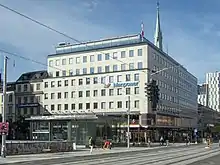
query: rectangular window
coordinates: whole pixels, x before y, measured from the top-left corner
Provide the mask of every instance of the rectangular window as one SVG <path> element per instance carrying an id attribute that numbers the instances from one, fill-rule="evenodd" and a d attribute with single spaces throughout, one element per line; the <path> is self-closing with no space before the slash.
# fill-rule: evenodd
<path id="1" fill-rule="evenodd" d="M 98 73 L 101 73 L 102 71 L 102 67 L 98 67 Z"/>
<path id="2" fill-rule="evenodd" d="M 94 74 L 94 67 L 90 67 L 90 74 Z"/>
<path id="3" fill-rule="evenodd" d="M 61 109 L 61 104 L 58 104 L 57 109 L 59 112 Z"/>
<path id="4" fill-rule="evenodd" d="M 130 71 L 132 69 L 134 69 L 134 63 L 129 63 L 129 67 Z"/>
<path id="5" fill-rule="evenodd" d="M 98 103 L 93 103 L 93 107 L 94 109 L 98 109 Z"/>
<path id="6" fill-rule="evenodd" d="M 61 72 L 57 71 L 56 72 L 56 77 L 59 77 L 59 73 Z"/>
<path id="7" fill-rule="evenodd" d="M 138 62 L 138 69 L 142 69 L 143 67 L 143 63 L 142 62 Z"/>
<path id="8" fill-rule="evenodd" d="M 134 74 L 134 81 L 139 81 L 139 73 L 135 73 L 137 74 Z"/>
<path id="9" fill-rule="evenodd" d="M 62 65 L 66 65 L 66 59 L 62 59 Z"/>
<path id="10" fill-rule="evenodd" d="M 68 80 L 65 80 L 64 83 L 65 86 L 68 86 Z"/>
<path id="11" fill-rule="evenodd" d="M 91 55 L 90 58 L 90 62 L 94 62 L 94 55 Z"/>
<path id="12" fill-rule="evenodd" d="M 126 52 L 125 51 L 121 51 L 121 58 L 125 58 L 126 56 Z"/>
<path id="13" fill-rule="evenodd" d="M 134 102 L 134 106 L 135 108 L 139 108 L 139 100 L 135 100 Z"/>
<path id="14" fill-rule="evenodd" d="M 121 64 L 121 68 L 122 72 L 124 70 L 126 70 L 126 64 Z"/>
<path id="15" fill-rule="evenodd" d="M 66 76 L 66 71 L 64 69 L 62 72 L 62 76 Z"/>
<path id="16" fill-rule="evenodd" d="M 98 90 L 93 90 L 93 96 L 96 97 L 98 96 Z"/>
<path id="17" fill-rule="evenodd" d="M 76 57 L 76 64 L 79 64 L 80 62 L 80 57 Z"/>
<path id="18" fill-rule="evenodd" d="M 122 80 L 122 75 L 117 75 L 117 82 L 121 82 Z"/>
<path id="19" fill-rule="evenodd" d="M 75 79 L 72 79 L 71 82 L 71 86 L 75 86 L 76 82 Z"/>
<path id="20" fill-rule="evenodd" d="M 122 101 L 118 101 L 117 104 L 117 108 L 122 108 Z"/>
<path id="21" fill-rule="evenodd" d="M 37 84 L 36 86 L 36 90 L 40 90 L 40 84 Z"/>
<path id="22" fill-rule="evenodd" d="M 71 110 L 75 110 L 75 104 L 71 104 Z"/>
<path id="23" fill-rule="evenodd" d="M 90 78 L 86 78 L 86 85 L 90 84 Z"/>
<path id="24" fill-rule="evenodd" d="M 83 97 L 83 92 L 81 91 L 79 91 L 79 95 L 77 96 L 82 97 Z"/>
<path id="25" fill-rule="evenodd" d="M 68 92 L 65 92 L 64 94 L 64 98 L 68 98 Z"/>
<path id="26" fill-rule="evenodd" d="M 101 96 L 106 96 L 106 91 L 107 90 L 103 89 L 101 91 Z"/>
<path id="27" fill-rule="evenodd" d="M 71 68 L 69 71 L 69 76 L 72 76 L 73 74 L 73 70 Z"/>
<path id="28" fill-rule="evenodd" d="M 126 81 L 131 81 L 131 75 L 130 74 L 126 74 Z"/>
<path id="29" fill-rule="evenodd" d="M 53 61 L 51 59 L 49 62 L 49 66 L 52 67 L 53 65 Z"/>
<path id="30" fill-rule="evenodd" d="M 69 64 L 73 64 L 73 58 L 69 58 Z"/>
<path id="31" fill-rule="evenodd" d="M 55 99 L 55 93 L 51 93 L 51 99 Z"/>
<path id="32" fill-rule="evenodd" d="M 87 56 L 83 56 L 83 63 L 86 63 L 87 61 Z"/>
<path id="33" fill-rule="evenodd" d="M 109 53 L 106 53 L 105 56 L 105 60 L 109 60 L 110 58 Z"/>
<path id="34" fill-rule="evenodd" d="M 101 109 L 106 109 L 106 102 L 101 102 Z"/>
<path id="35" fill-rule="evenodd" d="M 60 64 L 60 60 L 56 60 L 56 66 L 59 66 Z"/>
<path id="36" fill-rule="evenodd" d="M 55 87 L 55 81 L 51 81 L 51 88 L 54 87 Z"/>
<path id="37" fill-rule="evenodd" d="M 46 93 L 45 92 L 44 97 L 45 100 L 48 99 L 48 93 Z"/>
<path id="38" fill-rule="evenodd" d="M 75 98 L 75 93 L 77 92 L 73 91 L 71 93 L 71 98 Z"/>
<path id="39" fill-rule="evenodd" d="M 54 111 L 55 110 L 55 106 L 53 105 L 51 105 L 51 111 Z"/>
<path id="40" fill-rule="evenodd" d="M 115 52 L 113 54 L 113 59 L 117 59 L 118 58 L 118 54 L 119 53 Z"/>
<path id="41" fill-rule="evenodd" d="M 93 84 L 98 84 L 98 77 L 94 77 L 93 80 Z"/>
<path id="42" fill-rule="evenodd" d="M 78 107 L 79 105 L 79 109 L 83 109 L 83 104 L 81 103 L 79 103 Z"/>
<path id="43" fill-rule="evenodd" d="M 48 88 L 48 82 L 45 82 L 44 85 L 45 88 Z"/>
<path id="44" fill-rule="evenodd" d="M 61 93 L 60 91 L 57 95 L 57 98 L 60 99 L 61 99 Z"/>
<path id="45" fill-rule="evenodd" d="M 68 104 L 64 104 L 64 110 L 68 110 Z"/>
<path id="46" fill-rule="evenodd" d="M 114 89 L 109 89 L 109 96 L 113 96 L 114 94 Z"/>
<path id="47" fill-rule="evenodd" d="M 86 91 L 86 97 L 90 97 L 90 91 Z"/>
<path id="48" fill-rule="evenodd" d="M 138 56 L 142 56 L 142 49 L 138 49 Z"/>
<path id="49" fill-rule="evenodd" d="M 86 103 L 86 109 L 90 109 L 90 103 Z"/>
<path id="50" fill-rule="evenodd" d="M 87 74 L 87 68 L 83 68 L 83 74 Z"/>
<path id="51" fill-rule="evenodd" d="M 102 54 L 98 54 L 98 61 L 102 61 Z"/>
<path id="52" fill-rule="evenodd" d="M 79 85 L 83 85 L 83 79 L 79 79 L 78 82 Z"/>
<path id="53" fill-rule="evenodd" d="M 131 93 L 131 89 L 130 88 L 126 88 L 126 95 L 130 95 Z"/>
<path id="54" fill-rule="evenodd" d="M 113 76 L 109 76 L 109 83 L 113 83 L 114 81 L 114 77 Z"/>
<path id="55" fill-rule="evenodd" d="M 113 109 L 114 107 L 114 102 L 109 102 L 109 109 Z"/>
<path id="56" fill-rule="evenodd" d="M 135 88 L 134 93 L 135 94 L 139 94 L 139 87 L 135 87 L 134 90 Z"/>
<path id="57" fill-rule="evenodd" d="M 60 83 L 63 83 L 59 80 L 57 83 L 58 87 L 61 87 L 63 85 Z"/>
<path id="58" fill-rule="evenodd" d="M 134 57 L 134 50 L 129 50 L 129 57 Z"/>
<path id="59" fill-rule="evenodd" d="M 110 66 L 105 66 L 105 72 L 109 72 L 110 70 Z"/>
<path id="60" fill-rule="evenodd" d="M 24 86 L 24 91 L 27 91 L 28 89 L 28 87 L 26 83 Z"/>
<path id="61" fill-rule="evenodd" d="M 80 69 L 76 69 L 76 75 L 79 75 L 80 73 Z"/>
<path id="62" fill-rule="evenodd" d="M 113 65 L 113 71 L 117 71 L 117 65 Z"/>
<path id="63" fill-rule="evenodd" d="M 122 95 L 122 88 L 118 88 L 117 91 L 117 95 Z"/>

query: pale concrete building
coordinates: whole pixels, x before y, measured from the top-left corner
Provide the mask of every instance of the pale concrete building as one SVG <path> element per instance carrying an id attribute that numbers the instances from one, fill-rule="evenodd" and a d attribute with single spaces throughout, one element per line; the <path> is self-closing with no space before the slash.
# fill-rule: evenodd
<path id="1" fill-rule="evenodd" d="M 48 56 L 48 69 L 49 77 L 43 80 L 43 88 L 44 94 L 43 101 L 43 105 L 50 113 L 55 114 L 92 112 L 90 113 L 116 114 L 120 113 L 126 115 L 129 105 L 128 99 L 130 95 L 130 110 L 133 114 L 131 118 L 132 127 L 139 128 L 187 128 L 195 128 L 197 124 L 198 107 L 197 100 L 197 78 L 194 76 L 185 68 L 162 50 L 162 33 L 160 28 L 159 11 L 158 7 L 157 23 L 154 45 L 141 34 L 110 38 L 96 41 L 92 41 L 81 44 L 60 43 L 56 48 L 56 53 Z M 152 110 L 145 92 L 145 83 L 149 83 L 150 79 L 156 80 L 160 90 L 160 100 L 156 112 Z"/>

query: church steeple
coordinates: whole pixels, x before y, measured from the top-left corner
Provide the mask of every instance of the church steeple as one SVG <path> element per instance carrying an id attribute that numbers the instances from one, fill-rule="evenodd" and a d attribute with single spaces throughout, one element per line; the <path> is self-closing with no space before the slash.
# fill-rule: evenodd
<path id="1" fill-rule="evenodd" d="M 162 41 L 163 37 L 162 39 L 162 33 L 160 25 L 160 21 L 159 8 L 159 2 L 157 2 L 157 16 L 156 25 L 156 29 L 154 39 L 154 45 L 158 47 L 158 48 L 162 50 L 163 48 Z"/>

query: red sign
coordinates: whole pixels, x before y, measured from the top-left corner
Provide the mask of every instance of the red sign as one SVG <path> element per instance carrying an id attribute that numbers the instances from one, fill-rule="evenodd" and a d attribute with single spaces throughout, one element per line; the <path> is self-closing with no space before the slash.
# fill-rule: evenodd
<path id="1" fill-rule="evenodd" d="M 0 135 L 4 134 L 8 134 L 9 128 L 9 123 L 7 122 L 3 122 L 5 123 L 0 122 Z"/>

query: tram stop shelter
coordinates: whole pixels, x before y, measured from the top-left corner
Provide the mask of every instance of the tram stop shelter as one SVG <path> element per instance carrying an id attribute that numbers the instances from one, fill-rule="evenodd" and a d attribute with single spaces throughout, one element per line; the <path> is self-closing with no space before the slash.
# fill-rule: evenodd
<path id="1" fill-rule="evenodd" d="M 53 114 L 46 116 L 31 116 L 30 118 L 26 118 L 27 121 L 30 121 L 30 139 L 37 141 L 68 141 L 76 143 L 78 145 L 83 145 L 87 144 L 90 136 L 94 137 L 98 140 L 102 140 L 104 136 L 108 138 L 113 139 L 113 137 L 120 136 L 120 139 L 124 139 L 126 142 L 126 134 L 125 129 L 122 130 L 120 125 L 127 122 L 127 112 L 122 112 L 120 113 L 87 113 L 83 114 L 79 113 L 75 114 Z"/>

